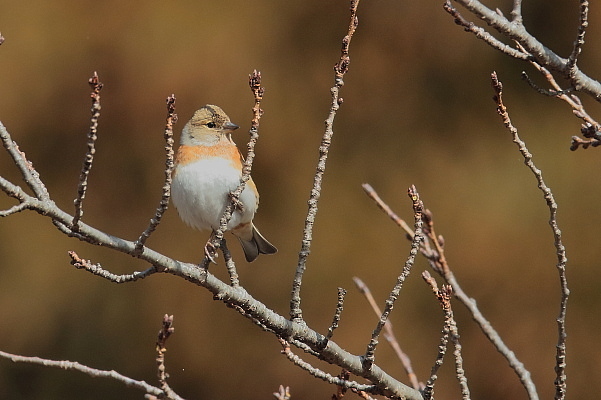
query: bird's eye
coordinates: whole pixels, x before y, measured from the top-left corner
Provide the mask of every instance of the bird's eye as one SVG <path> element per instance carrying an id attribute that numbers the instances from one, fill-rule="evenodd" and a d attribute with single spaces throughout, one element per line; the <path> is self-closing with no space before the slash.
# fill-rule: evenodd
<path id="1" fill-rule="evenodd" d="M 209 122 L 205 125 L 209 128 L 215 128 L 216 126 L 217 125 L 213 122 Z"/>

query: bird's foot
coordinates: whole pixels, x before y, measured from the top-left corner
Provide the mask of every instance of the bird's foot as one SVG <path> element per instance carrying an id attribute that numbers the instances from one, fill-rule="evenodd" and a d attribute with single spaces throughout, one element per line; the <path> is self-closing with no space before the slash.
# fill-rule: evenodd
<path id="1" fill-rule="evenodd" d="M 217 249 L 210 241 L 205 244 L 204 251 L 205 255 L 212 263 L 217 264 L 216 260 L 218 257 Z"/>

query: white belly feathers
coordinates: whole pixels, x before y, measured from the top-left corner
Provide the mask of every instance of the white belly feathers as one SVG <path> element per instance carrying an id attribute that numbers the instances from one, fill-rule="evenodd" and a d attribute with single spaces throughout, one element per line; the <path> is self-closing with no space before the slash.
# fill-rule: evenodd
<path id="1" fill-rule="evenodd" d="M 228 194 L 237 188 L 240 182 L 240 171 L 234 168 L 228 160 L 221 158 L 211 158 L 201 160 L 179 167 L 173 179 L 172 186 L 172 200 L 183 221 L 190 226 L 199 230 L 216 230 L 219 226 L 219 222 L 229 201 Z M 257 208 L 258 200 L 253 192 L 247 185 L 239 198 L 244 207 L 243 213 L 237 208 L 228 224 L 228 230 L 242 223 L 251 222 Z"/>

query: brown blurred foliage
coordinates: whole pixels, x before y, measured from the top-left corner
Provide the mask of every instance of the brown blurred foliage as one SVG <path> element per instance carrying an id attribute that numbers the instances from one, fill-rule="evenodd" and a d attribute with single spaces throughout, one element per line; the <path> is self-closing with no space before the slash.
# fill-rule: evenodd
<path id="1" fill-rule="evenodd" d="M 456 27 L 437 1 L 369 1 L 359 5 L 360 26 L 351 46 L 351 65 L 341 95 L 345 99 L 334 126 L 335 134 L 302 295 L 306 319 L 311 326 L 325 333 L 336 305 L 336 286 L 349 288 L 345 310 L 334 339 L 348 350 L 362 353 L 377 319 L 354 288 L 351 276 L 360 276 L 382 302 L 404 262 L 410 244 L 364 194 L 359 184 L 369 182 L 405 219 L 412 216 L 405 188 L 415 183 L 446 241 L 447 257 L 456 275 L 532 374 L 543 399 L 552 397 L 559 290 L 552 238 L 541 193 L 495 113 L 488 74 L 495 69 L 505 84 L 505 100 L 513 119 L 558 200 L 560 223 L 568 253 L 568 276 L 572 292 L 568 312 L 568 393 L 573 399 L 601 391 L 599 293 L 599 235 L 601 190 L 592 178 L 599 165 L 599 149 L 569 152 L 570 137 L 579 132 L 579 124 L 566 105 L 534 93 L 518 76 L 526 66 L 506 58 Z M 38 169 L 56 202 L 70 211 L 84 151 L 89 114 L 88 79 L 95 70 L 104 84 L 97 153 L 84 208 L 84 221 L 113 234 L 134 240 L 145 227 L 159 201 L 162 182 L 165 97 L 176 93 L 179 131 L 195 109 L 207 103 L 218 104 L 244 129 L 250 126 L 252 100 L 246 77 L 255 68 L 262 72 L 266 95 L 253 175 L 263 197 L 256 223 L 281 251 L 247 266 L 236 244 L 232 246 L 243 285 L 256 297 L 286 315 L 309 193 L 341 39 L 347 28 L 348 1 L 161 1 L 2 1 L 0 30 L 7 40 L 0 48 L 0 119 Z M 168 343 L 167 362 L 171 386 L 184 397 L 200 399 L 269 398 L 280 384 L 290 386 L 293 398 L 328 398 L 334 389 L 292 366 L 279 353 L 279 344 L 201 289 L 166 274 L 120 287 L 70 267 L 67 249 L 119 273 L 144 268 L 141 262 L 63 237 L 48 220 L 27 212 L 0 221 L 0 334 L 3 351 L 77 361 L 155 383 L 154 342 L 164 313 L 175 314 L 175 334 Z M 13 365 L 4 360 L 0 362 L 0 398 L 38 399 L 61 398 L 141 398 L 139 393 L 120 384 L 33 366 Z M 443 315 L 418 273 L 428 266 L 420 259 L 400 298 L 391 319 L 420 379 L 427 380 L 435 354 Z M 456 309 L 466 371 L 474 398 L 526 398 L 520 384 L 460 307 Z M 550 5 L 541 0 L 524 3 L 525 24 L 549 47 L 564 56 L 569 52 L 577 27 L 577 2 Z M 206 236 L 185 227 L 172 207 L 147 245 L 172 257 L 198 262 Z M 598 46 L 600 11 L 594 7 L 580 68 L 590 73 L 601 68 Z M 436 390 L 438 400 L 459 397 L 450 362 Z M 400 365 L 386 345 L 380 346 L 375 360 L 396 377 L 403 377 Z M 1 175 L 19 179 L 6 154 L 0 157 Z M 508 13 L 511 1 L 494 1 Z M 241 128 L 236 140 L 243 148 L 246 138 Z M 593 116 L 599 105 L 587 100 Z M 222 265 L 212 269 L 225 278 Z M 2 197 L 3 209 L 13 203 Z"/>

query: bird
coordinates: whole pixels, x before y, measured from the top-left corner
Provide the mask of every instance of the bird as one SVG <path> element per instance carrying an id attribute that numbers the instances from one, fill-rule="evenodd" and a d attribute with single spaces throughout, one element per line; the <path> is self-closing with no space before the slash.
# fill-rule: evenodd
<path id="1" fill-rule="evenodd" d="M 220 220 L 231 200 L 230 194 L 240 185 L 242 173 L 243 158 L 231 137 L 232 132 L 239 128 L 220 107 L 213 105 L 205 105 L 196 111 L 181 132 L 180 143 L 175 158 L 175 166 L 172 178 L 171 194 L 173 202 L 182 220 L 190 227 L 202 231 L 211 230 L 213 235 L 220 225 Z M 277 252 L 277 248 L 264 238 L 253 223 L 253 219 L 259 205 L 259 193 L 253 180 L 250 176 L 227 225 L 227 229 L 239 239 L 247 261 L 252 262 L 261 254 L 273 254 Z M 213 263 L 212 252 L 205 246 L 205 253 Z"/>

